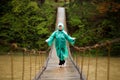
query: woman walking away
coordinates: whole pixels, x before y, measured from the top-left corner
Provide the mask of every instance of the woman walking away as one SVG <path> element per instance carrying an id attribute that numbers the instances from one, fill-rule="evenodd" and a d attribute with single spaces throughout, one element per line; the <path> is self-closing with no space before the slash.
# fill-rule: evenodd
<path id="1" fill-rule="evenodd" d="M 75 38 L 70 37 L 67 33 L 67 32 L 64 31 L 64 27 L 63 23 L 59 23 L 57 27 L 57 30 L 52 33 L 52 35 L 45 41 L 47 42 L 49 46 L 51 46 L 55 38 L 55 46 L 58 58 L 59 58 L 59 64 L 61 68 L 62 66 L 63 65 L 64 65 L 66 58 L 67 60 L 68 54 L 68 50 L 66 42 L 66 40 L 72 44 L 72 46 L 75 42 Z"/>

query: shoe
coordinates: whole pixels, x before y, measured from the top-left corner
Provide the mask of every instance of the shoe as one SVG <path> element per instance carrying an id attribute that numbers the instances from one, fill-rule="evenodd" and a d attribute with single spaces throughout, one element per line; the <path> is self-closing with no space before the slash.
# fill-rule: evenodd
<path id="1" fill-rule="evenodd" d="M 60 59 L 59 61 L 59 65 L 62 65 L 62 61 Z"/>
<path id="2" fill-rule="evenodd" d="M 63 66 L 66 67 L 66 61 Z"/>
<path id="3" fill-rule="evenodd" d="M 65 61 L 64 59 L 62 62 L 63 66 L 65 62 Z"/>

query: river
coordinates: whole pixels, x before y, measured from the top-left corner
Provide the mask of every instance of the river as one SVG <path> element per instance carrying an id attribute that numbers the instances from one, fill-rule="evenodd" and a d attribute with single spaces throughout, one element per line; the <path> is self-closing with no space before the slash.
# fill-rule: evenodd
<path id="1" fill-rule="evenodd" d="M 30 80 L 30 77 L 32 80 L 35 76 L 40 70 L 40 68 L 41 70 L 43 66 L 46 59 L 46 56 L 45 55 L 42 55 L 38 56 L 31 56 L 31 63 L 30 60 L 30 56 L 25 56 L 24 61 L 25 66 L 24 64 L 25 67 L 24 68 L 24 80 Z M 9 55 L 1 55 L 0 58 L 0 80 L 11 80 L 11 56 Z M 14 56 L 13 57 L 13 76 L 14 80 L 22 80 L 23 65 L 23 57 L 21 56 L 16 56 L 18 55 Z M 31 71 L 31 75 L 30 73 Z"/>
<path id="2" fill-rule="evenodd" d="M 42 68 L 44 64 L 46 57 L 45 55 L 40 55 L 42 56 L 31 56 L 31 66 L 30 63 L 30 56 L 25 56 L 25 61 L 24 76 L 24 80 L 30 80 L 30 77 L 32 80 L 35 76 Z M 0 58 L 0 80 L 11 80 L 11 57 L 8 55 L 1 55 Z M 115 58 L 112 57 L 110 60 L 110 80 L 120 80 L 120 59 L 119 57 Z M 14 67 L 13 74 L 14 80 L 22 80 L 23 64 L 23 57 L 21 56 L 14 56 L 13 59 L 14 60 L 13 63 L 13 69 Z M 105 57 L 99 57 L 98 60 L 98 67 L 97 76 L 97 80 L 107 80 L 107 58 Z M 95 75 L 96 61 L 94 57 L 91 57 L 90 60 L 89 75 L 88 80 L 95 80 Z M 83 73 L 86 77 L 87 73 L 88 65 L 88 57 L 86 57 L 84 58 L 83 71 L 85 73 Z M 81 57 L 78 57 L 77 60 L 77 62 L 81 68 Z M 31 70 L 31 75 L 30 73 Z"/>

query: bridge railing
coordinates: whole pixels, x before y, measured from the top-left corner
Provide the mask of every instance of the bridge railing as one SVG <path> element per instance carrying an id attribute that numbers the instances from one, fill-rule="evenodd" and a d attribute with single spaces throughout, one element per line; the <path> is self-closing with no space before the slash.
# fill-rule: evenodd
<path id="1" fill-rule="evenodd" d="M 107 41 L 103 43 L 96 44 L 92 46 L 80 47 L 73 46 L 75 47 L 70 51 L 72 52 L 72 56 L 76 66 L 78 67 L 80 72 L 81 80 L 102 80 L 100 79 L 110 80 L 110 61 L 111 57 L 110 55 L 111 49 L 111 45 L 114 43 L 120 42 L 120 38 L 116 39 L 110 41 Z M 105 54 L 107 54 L 107 56 L 103 58 L 99 56 L 99 53 L 103 53 L 102 51 L 104 50 Z M 100 75 L 101 75 L 104 74 L 104 78 L 101 78 Z M 101 67 L 100 68 L 101 64 L 104 69 L 100 69 Z M 99 59 L 105 59 L 100 61 L 99 60 Z M 89 75 L 93 75 L 92 77 Z M 82 77 L 85 76 L 85 78 Z"/>
<path id="2" fill-rule="evenodd" d="M 50 50 L 44 51 L 39 51 L 34 49 L 28 50 L 30 49 L 18 47 L 16 43 L 11 44 L 7 45 L 12 47 L 11 48 L 7 55 L 7 56 L 9 59 L 9 64 L 10 64 L 7 69 L 8 69 L 8 74 L 7 72 L 5 76 L 10 76 L 6 79 L 13 80 L 31 80 L 35 78 L 33 77 L 37 76 L 35 75 L 39 73 L 39 71 L 43 69 L 45 64 L 44 62 L 46 61 L 48 56 L 48 51 Z"/>

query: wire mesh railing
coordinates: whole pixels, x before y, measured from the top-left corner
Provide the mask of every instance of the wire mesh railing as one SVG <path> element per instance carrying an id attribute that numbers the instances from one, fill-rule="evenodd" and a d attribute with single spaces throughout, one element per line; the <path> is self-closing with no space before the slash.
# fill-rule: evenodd
<path id="1" fill-rule="evenodd" d="M 73 50 L 72 51 L 72 56 L 76 66 L 78 67 L 81 73 L 80 75 L 82 80 L 104 80 L 102 79 L 106 80 L 110 80 L 110 72 L 111 74 L 110 70 L 111 64 L 110 66 L 111 58 L 110 54 L 111 52 L 111 45 L 114 43 L 120 42 L 120 38 L 116 39 L 110 41 L 107 41 L 103 43 L 95 44 L 94 46 L 78 47 L 74 46 Z M 101 54 L 99 53 L 103 53 L 107 54 L 107 55 L 103 57 L 99 55 Z M 85 78 L 82 77 L 85 76 Z"/>

